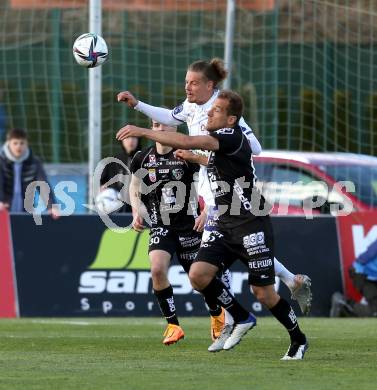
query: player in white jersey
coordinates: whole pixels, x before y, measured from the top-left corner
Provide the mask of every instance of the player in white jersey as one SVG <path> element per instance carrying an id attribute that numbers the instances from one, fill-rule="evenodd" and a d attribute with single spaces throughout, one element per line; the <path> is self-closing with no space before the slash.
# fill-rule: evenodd
<path id="1" fill-rule="evenodd" d="M 206 127 L 208 118 L 208 113 L 219 92 L 218 85 L 226 78 L 227 74 L 222 60 L 214 58 L 210 61 L 199 60 L 189 65 L 186 73 L 185 84 L 186 100 L 180 105 L 171 110 L 164 108 L 153 106 L 137 100 L 130 91 L 120 92 L 117 97 L 119 102 L 124 102 L 130 107 L 143 113 L 155 121 L 168 125 L 178 125 L 186 122 L 190 135 L 207 135 Z M 274 263 L 275 273 L 291 290 L 292 298 L 297 300 L 304 315 L 309 313 L 312 297 L 310 287 L 311 282 L 309 277 L 305 275 L 294 275 L 275 258 Z M 191 162 L 199 163 L 201 167 L 199 175 L 198 192 L 203 198 L 208 208 L 214 205 L 206 172 L 206 167 L 208 160 L 206 155 L 180 150 L 175 155 Z M 251 129 L 241 117 L 240 126 L 250 144 L 253 155 L 259 155 L 262 149 L 260 144 Z M 208 216 L 203 212 L 195 228 L 201 231 Z M 224 327 L 222 332 L 227 333 L 230 329 L 231 320 L 228 315 L 225 322 L 230 324 Z M 221 323 L 221 317 L 213 316 L 213 326 L 218 327 L 218 319 Z M 223 336 L 216 331 L 215 336 Z M 214 348 L 220 348 L 221 345 L 214 345 Z M 229 275 L 225 275 L 225 279 L 229 279 Z M 225 339 L 228 334 L 223 334 Z"/>

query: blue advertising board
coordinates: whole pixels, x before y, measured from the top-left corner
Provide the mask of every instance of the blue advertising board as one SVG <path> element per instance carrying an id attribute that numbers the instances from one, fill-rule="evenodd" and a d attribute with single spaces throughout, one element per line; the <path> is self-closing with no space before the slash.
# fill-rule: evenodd
<path id="1" fill-rule="evenodd" d="M 148 244 L 148 230 L 141 234 L 131 230 L 120 231 L 108 229 L 97 215 L 75 215 L 54 220 L 48 216 L 42 216 L 42 225 L 36 225 L 30 215 L 12 215 L 11 220 L 17 285 L 20 311 L 20 316 L 155 316 L 161 315 L 152 290 L 147 250 Z M 292 272 L 308 274 L 312 279 L 314 297 L 311 316 L 328 316 L 332 292 L 342 290 L 341 274 L 335 218 L 329 217 L 315 218 L 309 221 L 301 217 L 278 217 L 272 219 L 274 225 L 276 257 Z M 174 258 L 169 271 L 169 278 L 174 290 L 178 315 L 184 316 L 207 315 L 206 307 L 200 294 L 193 291 L 187 276 Z M 247 282 L 247 268 L 237 261 L 232 267 L 234 293 L 243 304 L 258 315 L 269 314 L 255 299 L 250 292 Z M 120 226 L 128 226 L 131 221 L 130 215 L 120 215 L 112 218 Z M 290 291 L 279 281 L 275 286 L 281 295 L 290 300 Z M 298 305 L 293 304 L 298 314 Z"/>

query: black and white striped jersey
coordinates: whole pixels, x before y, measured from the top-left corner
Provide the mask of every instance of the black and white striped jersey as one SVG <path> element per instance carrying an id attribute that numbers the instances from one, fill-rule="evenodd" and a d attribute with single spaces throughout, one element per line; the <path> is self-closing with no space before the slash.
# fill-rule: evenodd
<path id="1" fill-rule="evenodd" d="M 251 149 L 246 137 L 238 125 L 234 128 L 224 128 L 208 133 L 219 141 L 219 150 L 210 153 L 207 169 L 208 179 L 215 202 L 219 210 L 219 224 L 224 224 L 228 227 L 241 223 L 246 219 L 253 219 L 260 208 L 264 206 L 265 200 L 255 185 L 256 176 L 253 164 L 251 158 Z"/>
<path id="2" fill-rule="evenodd" d="M 152 227 L 164 225 L 168 225 L 178 230 L 183 230 L 192 228 L 194 224 L 194 220 L 198 213 L 198 206 L 196 194 L 193 182 L 193 175 L 198 169 L 198 165 L 189 163 L 176 158 L 173 150 L 166 154 L 159 154 L 154 145 L 137 153 L 132 160 L 130 168 L 131 172 L 141 180 L 143 186 L 140 190 L 141 200 L 145 205 L 149 215 Z"/>

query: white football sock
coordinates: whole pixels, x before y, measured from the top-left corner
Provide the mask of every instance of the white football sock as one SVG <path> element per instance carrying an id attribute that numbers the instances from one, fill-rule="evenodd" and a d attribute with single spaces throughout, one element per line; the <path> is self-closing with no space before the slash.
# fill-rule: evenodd
<path id="1" fill-rule="evenodd" d="M 277 276 L 286 284 L 288 288 L 293 288 L 295 284 L 295 283 L 294 279 L 295 275 L 289 271 L 286 267 L 275 258 L 274 257 L 274 261 L 275 275 Z"/>

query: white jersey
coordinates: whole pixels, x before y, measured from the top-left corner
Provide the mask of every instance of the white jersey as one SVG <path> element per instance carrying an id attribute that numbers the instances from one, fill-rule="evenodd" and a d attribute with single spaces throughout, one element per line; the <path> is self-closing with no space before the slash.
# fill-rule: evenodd
<path id="1" fill-rule="evenodd" d="M 167 125 L 178 125 L 186 122 L 190 136 L 204 135 L 208 135 L 206 128 L 208 117 L 208 112 L 220 91 L 216 89 L 210 99 L 203 105 L 188 102 L 187 99 L 180 105 L 171 110 L 153 106 L 147 104 L 139 101 L 135 108 L 157 122 Z M 209 183 L 205 166 L 201 166 L 199 173 L 198 188 L 198 194 L 203 197 L 206 204 L 211 206 L 215 205 Z M 251 128 L 246 123 L 242 117 L 238 123 L 249 142 L 252 150 L 253 155 L 259 155 L 262 149 Z M 199 154 L 209 155 L 210 154 L 202 151 L 193 151 Z"/>
<path id="2" fill-rule="evenodd" d="M 204 105 L 199 105 L 195 103 L 191 103 L 186 100 L 182 104 L 171 111 L 171 114 L 173 118 L 181 122 L 186 122 L 190 136 L 207 135 L 208 133 L 206 129 L 208 118 L 208 113 L 220 91 L 216 89 L 210 99 Z M 199 173 L 198 190 L 198 194 L 203 197 L 206 204 L 213 207 L 215 205 L 207 174 L 207 170 L 205 166 L 201 166 Z M 238 123 L 249 141 L 251 148 L 254 149 L 255 145 L 254 141 L 255 137 L 250 127 L 246 123 L 242 117 Z M 194 150 L 195 153 L 209 156 L 209 152 L 204 152 L 201 150 Z M 257 154 L 261 153 L 258 149 Z"/>

